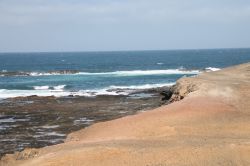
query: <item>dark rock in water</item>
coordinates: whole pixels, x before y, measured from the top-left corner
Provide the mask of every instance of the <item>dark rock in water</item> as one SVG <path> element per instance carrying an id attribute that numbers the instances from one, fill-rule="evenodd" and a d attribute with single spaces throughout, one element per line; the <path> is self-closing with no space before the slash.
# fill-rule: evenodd
<path id="1" fill-rule="evenodd" d="M 162 101 L 169 100 L 172 96 L 173 93 L 170 87 L 168 90 L 165 90 L 160 93 L 162 95 L 163 95 Z"/>
<path id="2" fill-rule="evenodd" d="M 46 72 L 48 73 L 44 72 L 37 72 L 31 73 L 33 72 L 19 71 L 0 71 L 0 76 L 9 76 L 7 77 L 14 76 L 35 76 L 47 74 L 75 74 L 81 72 L 77 70 L 53 70 L 51 71 Z"/>
<path id="3" fill-rule="evenodd" d="M 19 71 L 0 71 L 0 76 L 29 76 L 29 74 L 25 72 Z"/>

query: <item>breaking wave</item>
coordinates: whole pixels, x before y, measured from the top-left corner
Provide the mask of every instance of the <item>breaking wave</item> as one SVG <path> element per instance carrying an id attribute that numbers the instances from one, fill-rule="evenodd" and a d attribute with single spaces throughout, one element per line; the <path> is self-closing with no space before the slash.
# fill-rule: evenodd
<path id="1" fill-rule="evenodd" d="M 171 86 L 175 84 L 176 83 L 167 83 L 165 84 L 152 84 L 138 85 L 132 86 L 134 85 L 130 86 L 110 86 L 110 89 L 126 89 L 124 90 L 129 89 L 149 89 L 154 88 L 167 86 Z"/>
<path id="2" fill-rule="evenodd" d="M 212 67 L 208 67 L 204 69 L 207 71 L 218 71 L 222 69 L 218 68 Z"/>
<path id="3" fill-rule="evenodd" d="M 36 77 L 41 76 L 45 76 L 64 75 L 89 75 L 87 76 L 96 75 L 101 75 L 106 76 L 104 75 L 113 76 L 135 76 L 154 75 L 169 75 L 173 74 L 180 75 L 190 74 L 190 75 L 194 74 L 198 74 L 202 71 L 198 70 L 185 70 L 181 68 L 179 69 L 175 69 L 157 70 L 141 70 L 123 71 L 105 72 L 101 72 L 95 73 L 89 72 L 71 71 L 62 71 L 44 72 L 1 72 L 0 75 L 3 76 L 36 76 Z"/>
<path id="4" fill-rule="evenodd" d="M 98 89 L 85 90 L 73 91 L 69 91 L 62 89 L 66 86 L 64 85 L 54 86 L 53 89 L 49 86 L 38 86 L 34 87 L 34 90 L 14 90 L 0 89 L 1 94 L 0 98 L 11 98 L 18 97 L 39 96 L 43 97 L 50 96 L 58 97 L 71 96 L 82 96 L 91 97 L 101 95 L 128 95 L 131 93 L 137 91 L 135 90 L 148 89 L 155 88 L 159 87 L 170 86 L 174 84 L 175 83 L 168 83 L 166 84 L 148 84 L 142 85 L 122 86 L 110 86 L 106 88 Z"/>
<path id="5" fill-rule="evenodd" d="M 49 86 L 34 86 L 33 88 L 36 90 L 45 90 L 49 89 Z"/>
<path id="6" fill-rule="evenodd" d="M 56 86 L 33 86 L 33 89 L 36 90 L 50 90 L 48 89 L 55 90 L 62 90 L 67 86 L 65 85 L 60 85 Z"/>
<path id="7" fill-rule="evenodd" d="M 77 74 L 84 75 L 107 75 L 124 76 L 134 76 L 155 75 L 162 75 L 179 74 L 197 74 L 201 72 L 198 70 L 190 70 L 172 69 L 169 69 L 165 70 L 142 70 L 124 71 L 107 72 L 103 73 L 93 73 L 81 72 Z"/>

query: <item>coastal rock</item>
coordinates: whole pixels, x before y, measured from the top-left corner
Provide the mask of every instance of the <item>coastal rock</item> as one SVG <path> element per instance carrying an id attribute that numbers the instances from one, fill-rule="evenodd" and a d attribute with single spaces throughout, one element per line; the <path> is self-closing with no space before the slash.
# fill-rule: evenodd
<path id="1" fill-rule="evenodd" d="M 162 101 L 164 101 L 168 100 L 172 97 L 173 93 L 173 92 L 172 88 L 167 88 L 169 89 L 164 90 L 161 92 L 159 93 L 163 96 Z"/>
<path id="2" fill-rule="evenodd" d="M 47 75 L 53 75 L 68 74 L 75 74 L 81 72 L 77 70 L 53 70 L 51 71 L 46 72 L 48 73 L 40 72 L 34 72 L 18 71 L 0 71 L 0 76 L 4 76 L 8 77 L 13 76 L 32 76 Z"/>
<path id="3" fill-rule="evenodd" d="M 28 148 L 23 151 L 21 152 L 16 152 L 16 156 L 15 154 L 16 157 L 16 160 L 25 160 L 36 157 L 38 156 L 39 152 L 37 149 L 32 149 Z"/>
<path id="4" fill-rule="evenodd" d="M 13 153 L 16 151 L 20 151 L 26 148 L 38 148 L 61 143 L 65 140 L 67 134 L 84 128 L 94 123 L 120 118 L 128 115 L 158 107 L 161 103 L 160 99 L 161 97 L 157 91 L 141 90 L 138 92 L 134 92 L 133 95 L 127 96 L 121 96 L 101 95 L 93 97 L 68 96 L 59 98 L 51 96 L 44 97 L 36 96 L 10 98 L 0 101 L 0 108 L 1 111 L 0 116 L 0 159 L 4 154 Z"/>
<path id="5" fill-rule="evenodd" d="M 172 96 L 171 94 L 170 102 L 178 101 L 181 100 L 185 97 L 190 93 L 195 91 L 198 90 L 198 85 L 193 83 L 193 82 L 192 78 L 181 78 L 183 79 L 178 80 L 176 84 L 172 87 L 171 92 L 172 90 Z"/>
<path id="6" fill-rule="evenodd" d="M 9 161 L 14 161 L 23 160 L 27 160 L 38 156 L 39 155 L 39 151 L 40 150 L 36 149 L 27 148 L 21 152 L 16 152 L 13 154 L 8 154 L 4 156 L 1 160 L 2 164 L 11 165 L 13 164 L 8 162 Z"/>
<path id="7" fill-rule="evenodd" d="M 39 149 L 39 156 L 33 158 L 21 160 L 15 160 L 15 158 L 11 158 L 3 164 L 16 165 L 35 166 L 42 165 L 64 165 L 109 166 L 113 165 L 126 166 L 145 166 L 185 165 L 198 166 L 202 165 L 209 166 L 250 165 L 250 102 L 250 78 L 249 71 L 250 63 L 247 63 L 213 72 L 205 73 L 196 77 L 180 79 L 174 89 L 173 95 L 171 99 L 176 102 L 142 113 L 106 122 L 98 123 L 79 131 L 69 134 L 66 143 Z"/>

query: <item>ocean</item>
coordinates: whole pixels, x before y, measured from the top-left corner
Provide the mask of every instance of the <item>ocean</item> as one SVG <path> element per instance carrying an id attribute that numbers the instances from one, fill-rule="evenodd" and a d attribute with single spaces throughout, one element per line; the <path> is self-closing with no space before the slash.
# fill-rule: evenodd
<path id="1" fill-rule="evenodd" d="M 250 61 L 250 49 L 209 49 L 207 50 L 180 50 L 158 51 L 130 51 L 108 52 L 62 52 L 52 53 L 48 52 L 40 53 L 0 53 L 0 98 L 5 98 L 27 96 L 37 95 L 38 96 L 86 96 L 109 95 L 126 95 L 135 90 L 166 86 L 174 84 L 176 80 L 184 76 L 192 76 L 202 72 L 218 70 L 222 68 Z"/>
<path id="2" fill-rule="evenodd" d="M 250 49 L 215 49 L 213 50 L 182 50 L 160 51 L 131 51 L 109 52 L 75 52 L 53 53 L 0 53 L 0 60 L 0 158 L 5 154 L 20 151 L 26 148 L 37 148 L 62 143 L 68 134 L 89 126 L 93 124 L 136 114 L 140 112 L 147 111 L 168 103 L 168 101 L 162 101 L 161 91 L 169 89 L 164 86 L 173 85 L 177 79 L 187 76 L 194 76 L 202 72 L 209 72 L 219 70 L 222 68 L 250 61 Z"/>

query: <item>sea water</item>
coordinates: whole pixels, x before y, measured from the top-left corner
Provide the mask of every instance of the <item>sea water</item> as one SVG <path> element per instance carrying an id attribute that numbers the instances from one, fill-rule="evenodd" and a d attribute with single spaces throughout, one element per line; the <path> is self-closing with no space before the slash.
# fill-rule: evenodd
<path id="1" fill-rule="evenodd" d="M 72 95 L 86 96 L 107 95 L 126 95 L 134 90 L 141 89 L 147 89 L 157 87 L 173 85 L 178 79 L 184 76 L 192 76 L 202 72 L 215 71 L 225 67 L 250 61 L 250 49 L 209 49 L 207 50 L 180 50 L 158 51 L 130 51 L 108 52 L 56 52 L 52 53 L 48 52 L 38 53 L 0 53 L 0 98 L 4 98 L 35 95 L 40 96 L 54 96 L 58 97 Z"/>

